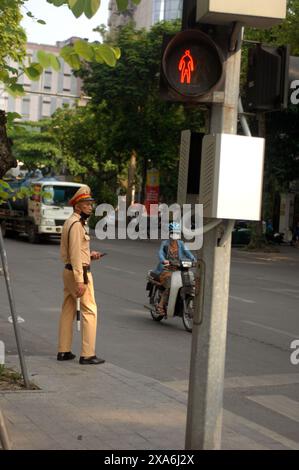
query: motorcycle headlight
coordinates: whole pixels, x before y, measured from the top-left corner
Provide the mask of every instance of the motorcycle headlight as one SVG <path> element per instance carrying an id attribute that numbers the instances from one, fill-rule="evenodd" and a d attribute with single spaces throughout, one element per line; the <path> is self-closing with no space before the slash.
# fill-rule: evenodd
<path id="1" fill-rule="evenodd" d="M 192 261 L 187 260 L 183 260 L 185 261 L 182 261 L 182 267 L 185 268 L 191 268 L 193 264 Z"/>

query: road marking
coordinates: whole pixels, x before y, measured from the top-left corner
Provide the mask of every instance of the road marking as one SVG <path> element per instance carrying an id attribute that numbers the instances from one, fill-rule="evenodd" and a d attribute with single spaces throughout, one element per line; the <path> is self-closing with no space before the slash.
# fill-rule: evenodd
<path id="1" fill-rule="evenodd" d="M 226 377 L 225 380 L 225 389 L 240 389 L 268 387 L 291 385 L 299 384 L 299 374 L 276 374 L 271 375 L 248 376 Z M 163 385 L 168 387 L 174 390 L 187 393 L 189 384 L 188 380 L 179 380 L 175 381 L 163 382 Z"/>
<path id="2" fill-rule="evenodd" d="M 295 450 L 299 450 L 299 443 L 273 431 L 259 424 L 249 420 L 239 415 L 224 409 L 224 429 L 228 428 L 235 432 L 235 427 L 237 427 L 237 431 L 243 438 L 247 436 L 242 436 L 242 431 L 240 434 L 240 427 L 250 429 L 257 433 L 261 434 L 270 440 L 268 442 L 263 441 L 263 445 L 270 449 L 273 449 L 273 441 L 274 441 L 285 447 Z M 247 396 L 247 398 L 253 401 L 257 401 L 260 405 L 265 406 L 273 411 L 283 415 L 289 417 L 293 420 L 298 420 L 299 406 L 298 402 L 291 400 L 284 396 Z M 183 392 L 187 393 L 188 385 L 188 380 L 183 381 L 163 382 L 163 385 L 179 392 Z M 237 377 L 234 379 L 240 379 L 240 381 L 248 379 L 248 381 L 253 378 L 257 379 L 261 378 L 266 382 L 271 382 L 268 378 L 274 377 L 278 378 L 279 376 L 259 376 L 255 377 Z M 292 374 L 285 374 L 285 382 L 292 383 Z M 225 388 L 231 388 L 227 382 L 232 379 L 228 377 L 225 381 Z M 258 435 L 255 442 L 253 435 L 251 440 L 253 445 L 259 439 Z M 295 381 L 299 380 L 299 374 L 293 374 L 296 376 Z M 249 384 L 252 386 L 256 386 L 256 384 Z M 284 374 L 281 375 L 283 381 Z M 224 432 L 224 441 L 225 439 L 225 430 Z M 227 440 L 229 443 L 229 435 Z M 243 382 L 242 386 L 246 384 Z"/>
<path id="3" fill-rule="evenodd" d="M 266 375 L 250 376 L 228 377 L 225 378 L 225 388 L 227 389 L 246 388 L 271 387 L 289 385 L 299 384 L 299 374 L 293 373 L 295 374 L 280 374 Z"/>
<path id="4" fill-rule="evenodd" d="M 294 450 L 299 450 L 299 443 L 285 437 L 252 421 L 250 421 L 234 413 L 224 410 L 224 425 L 229 427 L 233 429 L 234 425 L 243 426 L 248 428 L 265 436 L 270 439 L 275 441 L 284 446 Z"/>
<path id="5" fill-rule="evenodd" d="M 129 271 L 114 267 L 105 265 L 105 268 L 109 269 L 114 271 L 121 272 L 132 275 L 136 275 L 138 273 L 130 271 Z"/>
<path id="6" fill-rule="evenodd" d="M 252 304 L 256 304 L 256 302 L 251 300 L 246 299 L 239 297 L 234 296 L 230 296 L 230 299 L 238 301 L 245 303 Z"/>
<path id="7" fill-rule="evenodd" d="M 299 338 L 299 333 L 293 333 L 278 329 L 274 328 L 264 325 L 255 322 L 249 321 L 244 320 L 243 323 L 249 324 L 255 326 L 271 331 L 284 335 L 293 339 L 298 338 Z"/>
<path id="8" fill-rule="evenodd" d="M 293 400 L 285 396 L 279 395 L 267 395 L 263 396 L 250 396 L 246 398 L 260 405 L 294 421 L 299 422 L 299 402 Z"/>
<path id="9" fill-rule="evenodd" d="M 285 289 L 279 288 L 275 289 L 267 288 L 260 288 L 261 290 L 278 294 L 283 294 L 292 298 L 299 299 L 299 290 L 297 289 Z M 295 295 L 296 294 L 298 295 Z"/>
<path id="10" fill-rule="evenodd" d="M 235 263 L 244 264 L 261 265 L 266 265 L 269 263 L 255 261 L 251 261 L 238 259 L 233 259 L 232 262 Z"/>
<path id="11" fill-rule="evenodd" d="M 178 380 L 174 381 L 162 382 L 163 385 L 176 391 L 187 393 L 188 391 L 189 381 L 187 380 Z"/>

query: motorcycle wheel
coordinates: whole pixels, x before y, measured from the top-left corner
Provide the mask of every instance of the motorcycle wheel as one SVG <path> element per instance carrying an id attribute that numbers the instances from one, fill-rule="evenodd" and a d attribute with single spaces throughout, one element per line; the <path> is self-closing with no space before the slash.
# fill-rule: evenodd
<path id="1" fill-rule="evenodd" d="M 154 300 L 153 305 L 150 311 L 151 313 L 151 315 L 154 321 L 156 321 L 160 322 L 164 317 L 165 316 L 158 314 L 156 310 L 155 305 L 159 303 L 161 298 L 161 291 L 160 293 L 159 289 L 156 289 L 154 296 Z"/>
<path id="2" fill-rule="evenodd" d="M 186 299 L 186 305 L 187 309 L 185 311 L 185 307 L 184 309 L 182 317 L 184 328 L 185 326 L 186 331 L 191 332 L 192 332 L 193 324 L 194 304 L 194 298 L 192 297 L 190 297 Z"/>

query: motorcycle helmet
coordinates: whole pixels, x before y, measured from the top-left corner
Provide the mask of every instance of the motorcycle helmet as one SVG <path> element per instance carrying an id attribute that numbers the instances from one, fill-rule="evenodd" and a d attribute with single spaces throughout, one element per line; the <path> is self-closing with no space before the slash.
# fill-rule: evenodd
<path id="1" fill-rule="evenodd" d="M 175 233 L 180 234 L 181 232 L 181 224 L 177 222 L 173 222 L 169 224 L 169 232 L 170 234 Z"/>

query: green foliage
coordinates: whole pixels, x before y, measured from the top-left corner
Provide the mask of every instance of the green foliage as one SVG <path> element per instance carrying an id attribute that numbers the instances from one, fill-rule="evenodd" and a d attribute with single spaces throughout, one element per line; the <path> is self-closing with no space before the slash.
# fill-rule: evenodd
<path id="1" fill-rule="evenodd" d="M 298 136 L 299 120 L 299 116 L 298 107 L 290 106 L 286 111 L 282 112 L 271 113 L 267 115 L 266 124 L 266 136 L 267 142 L 266 151 L 265 174 L 265 186 L 267 195 L 267 199 L 274 199 L 274 192 L 288 191 L 290 182 L 299 179 L 299 164 L 298 160 L 299 150 Z M 261 42 L 265 44 L 280 46 L 286 44 L 290 45 L 292 54 L 299 54 L 299 0 L 289 0 L 288 5 L 288 12 L 286 21 L 279 25 L 269 30 L 246 29 L 245 39 Z M 245 82 L 246 72 L 246 48 L 244 53 L 243 86 Z"/>
<path id="2" fill-rule="evenodd" d="M 129 0 L 116 0 L 117 6 L 120 11 L 126 10 L 128 8 L 128 4 Z M 132 0 L 132 3 L 136 5 L 138 5 L 139 4 L 141 0 Z"/>
<path id="3" fill-rule="evenodd" d="M 288 11 L 286 20 L 282 23 L 268 30 L 261 30 L 250 28 L 246 30 L 245 39 L 259 41 L 266 44 L 283 45 L 288 43 L 291 47 L 291 53 L 295 55 L 299 54 L 299 0 L 288 0 Z"/>
<path id="4" fill-rule="evenodd" d="M 46 68 L 52 68 L 56 71 L 59 71 L 61 66 L 59 58 L 56 55 L 40 50 L 37 55 L 38 62 L 30 64 L 27 63 L 25 47 L 27 38 L 25 32 L 20 25 L 22 17 L 21 8 L 29 0 L 0 0 L 0 41 L 1 45 L 0 56 L 0 82 L 4 83 L 6 91 L 15 97 L 24 95 L 24 87 L 17 82 L 24 73 L 32 80 L 38 80 Z M 88 62 L 95 61 L 101 63 L 105 63 L 113 68 L 120 56 L 120 51 L 105 45 L 100 45 L 96 43 L 89 43 L 83 40 L 78 40 L 74 44 L 64 47 L 59 56 L 75 70 L 79 70 L 82 62 Z M 46 1 L 56 7 L 67 5 L 77 19 L 83 14 L 88 18 L 94 17 L 100 6 L 102 0 L 48 0 Z M 45 24 L 44 20 L 35 18 L 31 12 L 27 10 L 26 15 L 41 24 Z M 127 8 L 129 0 L 121 1 L 119 5 L 121 9 Z M 16 61 L 18 65 L 17 69 L 8 65 L 10 60 Z M 133 0 L 133 3 L 138 4 L 140 0 Z"/>
<path id="5" fill-rule="evenodd" d="M 59 7 L 66 4 L 77 18 L 84 14 L 87 18 L 91 18 L 95 15 L 99 8 L 102 0 L 47 0 L 47 2 L 55 6 Z M 127 9 L 128 5 L 128 0 L 116 0 L 117 4 L 119 10 L 123 10 Z M 131 0 L 135 5 L 139 4 L 141 0 Z"/>
<path id="6" fill-rule="evenodd" d="M 6 181 L 2 179 L 0 179 L 0 205 L 11 199 L 14 201 L 18 199 L 23 199 L 37 193 L 33 188 L 21 187 L 22 188 L 16 190 L 11 187 L 8 181 Z M 44 191 L 43 195 L 46 194 Z"/>
<path id="7" fill-rule="evenodd" d="M 21 123 L 9 128 L 9 136 L 13 139 L 15 156 L 18 160 L 22 161 L 29 170 L 43 169 L 44 174 L 61 173 L 70 175 L 74 178 L 83 179 L 91 184 L 98 200 L 114 201 L 115 192 L 118 186 L 118 175 L 122 170 L 126 162 L 118 154 L 114 155 L 109 154 L 107 141 L 109 137 L 111 124 L 107 117 L 107 107 L 105 103 L 95 109 L 91 106 L 74 108 L 65 107 L 56 111 L 52 118 L 34 123 L 29 122 Z"/>
<path id="8" fill-rule="evenodd" d="M 0 0 L 0 41 L 1 45 L 0 56 L 0 81 L 5 85 L 5 90 L 15 97 L 24 95 L 24 86 L 18 82 L 20 77 L 24 74 L 32 80 L 38 80 L 45 69 L 50 67 L 57 71 L 60 69 L 60 61 L 55 55 L 44 51 L 39 51 L 37 55 L 37 62 L 31 63 L 26 56 L 26 35 L 20 24 L 22 18 L 21 9 L 26 4 L 27 0 Z M 57 132 L 50 133 L 43 122 L 38 129 L 31 125 L 31 130 L 26 127 L 16 127 L 12 135 L 15 142 L 15 153 L 20 159 L 25 160 L 28 167 L 37 167 L 41 165 L 53 167 L 58 167 L 62 161 L 61 150 L 67 147 L 55 138 Z M 78 70 L 83 62 L 93 61 L 106 64 L 113 68 L 120 56 L 120 50 L 107 45 L 91 44 L 85 41 L 79 40 L 72 45 L 68 46 L 61 51 L 61 56 L 73 69 Z M 84 13 L 87 18 L 94 16 L 100 6 L 100 0 L 46 0 L 57 8 L 66 4 L 77 18 Z M 72 146 L 66 157 L 66 166 L 76 174 L 84 173 L 93 169 L 96 173 L 98 164 L 94 162 L 87 156 L 88 163 L 87 170 L 83 163 L 75 159 Z M 15 113 L 11 113 L 7 121 L 10 128 L 14 120 L 21 117 Z M 31 12 L 27 10 L 26 15 L 41 24 L 45 24 L 44 20 L 35 18 Z M 7 192 L 0 183 L 0 193 L 6 197 Z M 120 8 L 126 8 L 129 2 L 120 2 Z M 16 68 L 8 64 L 11 60 L 17 63 Z M 138 4 L 140 0 L 133 0 L 133 3 Z"/>
<path id="9" fill-rule="evenodd" d="M 67 5 L 73 13 L 76 18 L 79 18 L 83 13 L 88 19 L 95 15 L 99 8 L 102 0 L 47 0 L 47 2 L 54 5 L 58 7 L 63 5 Z"/>
<path id="10" fill-rule="evenodd" d="M 22 0 L 7 1 L 9 0 L 0 0 L 0 42 L 1 46 L 0 51 L 0 73 L 5 70 L 7 62 L 11 59 L 17 62 L 21 61 L 25 56 L 25 48 L 26 36 L 24 31 L 20 24 L 22 17 L 20 10 L 22 4 Z"/>
<path id="11" fill-rule="evenodd" d="M 13 140 L 14 144 L 14 154 L 17 159 L 25 163 L 27 168 L 30 170 L 34 170 L 43 167 L 48 167 L 51 169 L 58 169 L 61 162 L 61 157 L 60 148 L 55 137 L 49 127 L 51 122 L 44 120 L 37 123 L 24 123 L 16 125 L 10 130 L 9 135 Z"/>

